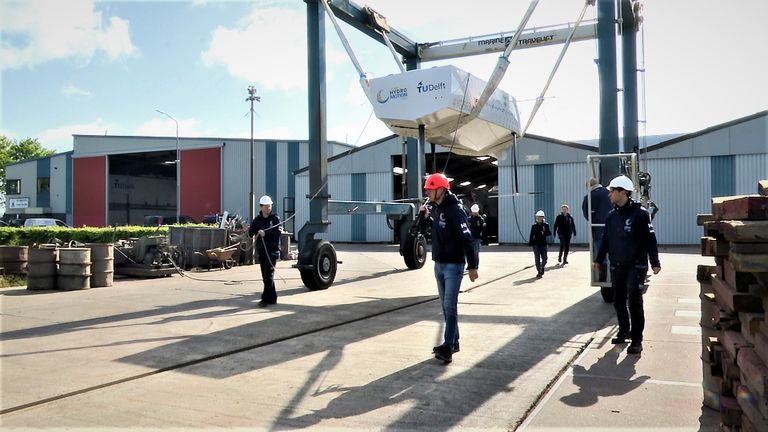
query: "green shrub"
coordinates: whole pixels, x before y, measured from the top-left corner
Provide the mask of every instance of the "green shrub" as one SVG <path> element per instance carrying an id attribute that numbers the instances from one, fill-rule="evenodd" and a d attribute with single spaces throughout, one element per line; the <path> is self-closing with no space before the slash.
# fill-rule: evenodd
<path id="1" fill-rule="evenodd" d="M 109 243 L 117 240 L 144 236 L 149 235 L 168 234 L 168 226 L 154 227 L 128 226 L 98 228 L 92 227 L 75 228 L 53 227 L 18 228 L 0 227 L 0 245 L 27 246 L 38 244 L 52 243 L 56 241 L 67 243 L 71 241 L 82 243 Z"/>

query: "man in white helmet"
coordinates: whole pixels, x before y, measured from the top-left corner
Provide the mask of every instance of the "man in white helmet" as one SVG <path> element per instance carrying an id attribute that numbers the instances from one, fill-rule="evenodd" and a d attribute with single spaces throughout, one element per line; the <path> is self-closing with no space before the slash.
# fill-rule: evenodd
<path id="1" fill-rule="evenodd" d="M 473 246 L 475 253 L 479 255 L 479 251 L 482 238 L 486 223 L 483 217 L 479 213 L 480 209 L 478 204 L 474 203 L 470 209 L 471 213 L 468 222 L 473 241 Z"/>
<path id="2" fill-rule="evenodd" d="M 282 232 L 282 228 L 279 217 L 272 212 L 272 200 L 268 195 L 264 195 L 259 199 L 260 209 L 250 226 L 249 231 L 249 237 L 257 236 L 254 241 L 259 260 L 264 288 L 261 299 L 257 306 L 264 307 L 277 303 L 277 298 L 276 289 L 274 281 L 275 266 L 280 254 L 280 237 Z"/>
<path id="3" fill-rule="evenodd" d="M 542 210 L 538 210 L 535 215 L 536 222 L 532 225 L 529 237 L 529 244 L 533 249 L 537 274 L 536 278 L 538 279 L 542 278 L 545 271 L 545 267 L 547 262 L 547 237 L 551 235 L 550 227 L 545 221 L 545 214 Z"/>
<path id="4" fill-rule="evenodd" d="M 631 199 L 631 194 L 635 189 L 631 179 L 622 175 L 613 179 L 608 186 L 610 200 L 615 206 L 606 219 L 602 240 L 597 254 L 592 264 L 595 270 L 608 254 L 610 260 L 611 280 L 614 293 L 614 307 L 616 311 L 619 327 L 618 334 L 612 340 L 612 344 L 622 344 L 631 339 L 628 354 L 640 354 L 642 350 L 643 331 L 645 322 L 642 298 L 649 261 L 654 274 L 658 274 L 661 269 L 659 259 L 656 239 L 649 213 L 638 203 Z"/>

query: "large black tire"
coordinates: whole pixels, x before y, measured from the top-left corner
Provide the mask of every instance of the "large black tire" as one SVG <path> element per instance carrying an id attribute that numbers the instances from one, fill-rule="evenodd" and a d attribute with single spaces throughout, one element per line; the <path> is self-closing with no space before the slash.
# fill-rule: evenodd
<path id="1" fill-rule="evenodd" d="M 601 294 L 603 299 L 605 303 L 613 303 L 614 297 L 613 287 L 609 286 L 607 287 L 601 287 Z"/>
<path id="2" fill-rule="evenodd" d="M 301 251 L 298 260 L 300 275 L 305 286 L 312 291 L 328 289 L 334 281 L 337 269 L 337 259 L 335 249 L 328 241 L 315 239 L 308 242 Z"/>
<path id="3" fill-rule="evenodd" d="M 422 234 L 420 233 L 413 234 L 409 233 L 406 239 L 403 252 L 403 255 L 406 266 L 410 269 L 419 269 L 423 267 L 427 258 L 427 253 L 426 240 Z"/>

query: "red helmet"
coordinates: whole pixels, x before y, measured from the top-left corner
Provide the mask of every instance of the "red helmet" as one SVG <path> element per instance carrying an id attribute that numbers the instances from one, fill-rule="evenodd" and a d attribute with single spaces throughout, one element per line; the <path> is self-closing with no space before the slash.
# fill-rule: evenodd
<path id="1" fill-rule="evenodd" d="M 450 184 L 448 178 L 444 174 L 440 173 L 435 173 L 427 176 L 424 187 L 425 190 L 435 190 L 442 187 L 450 191 Z"/>

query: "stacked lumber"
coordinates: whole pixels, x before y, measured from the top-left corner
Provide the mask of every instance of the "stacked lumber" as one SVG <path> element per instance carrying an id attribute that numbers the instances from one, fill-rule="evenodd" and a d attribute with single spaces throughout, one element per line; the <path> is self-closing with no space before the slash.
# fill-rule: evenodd
<path id="1" fill-rule="evenodd" d="M 700 282 L 703 378 L 704 404 L 721 412 L 721 429 L 725 431 L 755 431 L 768 432 L 768 196 L 762 195 L 742 196 L 712 198 L 712 215 L 698 215 L 696 222 L 704 228 L 704 235 L 701 239 L 701 255 L 715 257 L 715 266 L 703 265 L 698 267 L 697 278 Z M 757 188 L 762 193 L 767 192 L 762 181 Z"/>

